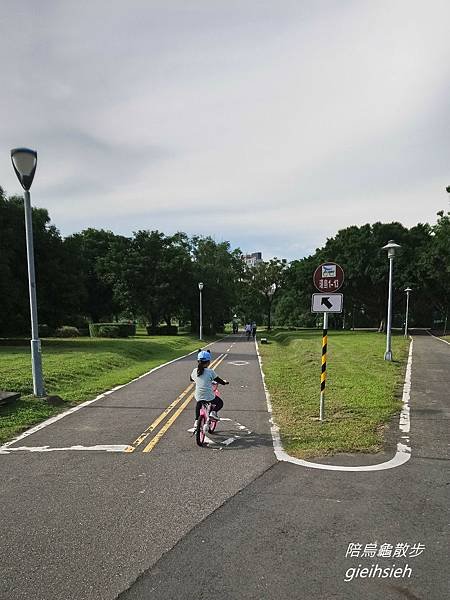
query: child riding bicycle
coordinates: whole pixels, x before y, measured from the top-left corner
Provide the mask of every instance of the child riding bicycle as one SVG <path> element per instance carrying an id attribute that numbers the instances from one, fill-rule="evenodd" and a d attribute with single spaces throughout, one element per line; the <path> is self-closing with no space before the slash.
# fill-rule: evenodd
<path id="1" fill-rule="evenodd" d="M 200 411 L 202 402 L 211 402 L 212 409 L 210 413 L 210 419 L 220 420 L 217 414 L 223 406 L 223 401 L 215 392 L 213 388 L 214 383 L 228 386 L 229 382 L 220 378 L 209 366 L 211 361 L 211 355 L 209 351 L 205 350 L 200 350 L 197 357 L 198 362 L 198 366 L 194 368 L 190 376 L 190 380 L 196 384 L 195 394 L 196 404 L 194 428 L 197 428 Z"/>

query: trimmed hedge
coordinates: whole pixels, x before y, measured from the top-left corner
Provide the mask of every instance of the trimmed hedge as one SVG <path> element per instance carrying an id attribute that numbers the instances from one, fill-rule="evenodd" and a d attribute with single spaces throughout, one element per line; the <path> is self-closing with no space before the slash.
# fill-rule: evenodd
<path id="1" fill-rule="evenodd" d="M 54 336 L 56 337 L 65 338 L 69 338 L 78 337 L 80 336 L 80 332 L 77 327 L 67 326 L 61 326 L 55 330 Z"/>
<path id="2" fill-rule="evenodd" d="M 0 338 L 0 346 L 11 346 L 30 347 L 30 341 L 27 337 L 27 339 L 23 338 Z"/>
<path id="3" fill-rule="evenodd" d="M 89 333 L 91 337 L 109 337 L 107 338 L 119 337 L 124 338 L 130 336 L 135 335 L 136 330 L 136 326 L 131 323 L 90 323 L 89 326 Z"/>
<path id="4" fill-rule="evenodd" d="M 166 326 L 160 326 L 155 328 L 151 326 L 147 326 L 146 328 L 148 336 L 149 335 L 178 335 L 178 327 L 173 325 L 169 326 L 165 325 Z"/>

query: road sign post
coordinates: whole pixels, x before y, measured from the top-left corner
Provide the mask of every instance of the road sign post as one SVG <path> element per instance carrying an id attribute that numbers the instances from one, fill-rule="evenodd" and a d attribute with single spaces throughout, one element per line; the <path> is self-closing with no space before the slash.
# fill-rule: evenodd
<path id="1" fill-rule="evenodd" d="M 325 417 L 325 397 L 327 358 L 328 328 L 328 313 L 342 313 L 343 297 L 342 293 L 336 293 L 342 286 L 344 279 L 344 271 L 338 264 L 329 262 L 331 263 L 324 263 L 315 270 L 313 277 L 314 286 L 322 293 L 318 293 L 312 295 L 311 311 L 314 313 L 323 312 L 323 323 L 322 346 L 320 398 L 319 420 L 323 421 Z"/>
<path id="2" fill-rule="evenodd" d="M 325 395 L 326 377 L 327 355 L 327 343 L 328 321 L 328 313 L 324 312 L 323 328 L 322 343 L 322 355 L 321 376 L 320 399 L 320 415 L 319 417 L 320 421 L 323 421 L 325 416 Z"/>

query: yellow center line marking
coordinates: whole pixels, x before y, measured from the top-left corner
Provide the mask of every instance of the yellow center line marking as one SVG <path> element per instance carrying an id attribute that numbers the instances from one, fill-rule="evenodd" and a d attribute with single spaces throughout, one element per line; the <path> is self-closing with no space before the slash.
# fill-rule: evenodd
<path id="1" fill-rule="evenodd" d="M 159 424 L 173 409 L 192 388 L 193 388 L 194 384 L 190 384 L 176 399 L 176 400 L 169 405 L 149 426 L 126 450 L 126 452 L 133 452 L 151 433 Z"/>
<path id="2" fill-rule="evenodd" d="M 189 396 L 177 410 L 161 429 L 151 441 L 144 449 L 143 452 L 147 453 L 153 450 L 156 445 L 186 407 L 194 396 L 196 392 L 192 392 Z M 216 360 L 218 361 L 214 365 L 214 369 L 226 358 L 227 354 Z"/>
<path id="3" fill-rule="evenodd" d="M 194 386 L 194 383 L 191 383 L 155 420 L 154 420 L 134 442 L 126 448 L 125 452 L 129 453 L 134 452 L 139 445 L 149 436 L 160 423 L 173 409 Z M 220 355 L 210 366 L 216 366 L 223 355 Z M 192 397 L 191 395 L 189 399 Z"/>

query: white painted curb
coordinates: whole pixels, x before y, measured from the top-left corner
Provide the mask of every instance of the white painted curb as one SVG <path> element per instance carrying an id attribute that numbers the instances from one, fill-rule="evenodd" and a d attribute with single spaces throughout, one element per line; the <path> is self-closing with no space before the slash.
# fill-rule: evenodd
<path id="1" fill-rule="evenodd" d="M 377 471 L 394 468 L 406 463 L 411 458 L 411 451 L 409 435 L 410 429 L 410 410 L 409 403 L 411 387 L 411 377 L 413 344 L 413 340 L 411 337 L 409 352 L 402 397 L 403 406 L 400 415 L 399 424 L 399 428 L 402 434 L 400 437 L 402 441 L 397 443 L 397 448 L 395 456 L 388 461 L 374 465 L 348 466 L 331 465 L 311 462 L 293 457 L 285 452 L 282 445 L 278 426 L 274 420 L 270 394 L 266 385 L 262 362 L 257 342 L 255 339 L 255 345 L 261 372 L 262 380 L 265 392 L 268 410 L 270 417 L 271 431 L 275 455 L 279 461 L 289 462 L 301 466 L 317 469 L 337 471 Z"/>
<path id="2" fill-rule="evenodd" d="M 110 390 L 104 392 L 93 399 L 82 403 L 68 410 L 58 414 L 27 430 L 13 439 L 0 446 L 0 454 L 4 453 L 3 450 L 23 439 L 58 421 L 63 418 L 71 414 L 80 410 L 85 407 L 110 394 L 135 382 L 166 366 L 183 359 L 197 352 L 199 350 L 194 350 L 194 351 L 162 364 L 141 375 L 125 384 L 118 385 Z M 225 339 L 225 337 L 214 341 L 203 347 L 207 347 Z"/>

